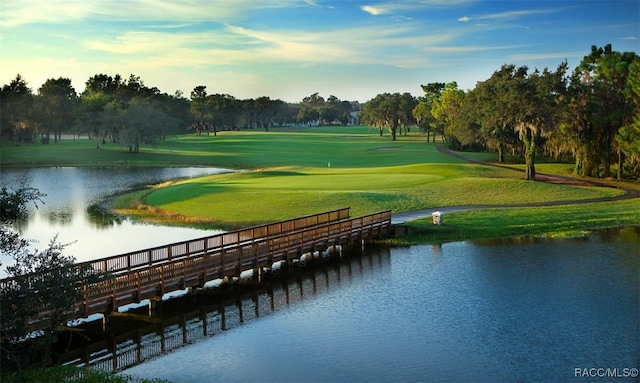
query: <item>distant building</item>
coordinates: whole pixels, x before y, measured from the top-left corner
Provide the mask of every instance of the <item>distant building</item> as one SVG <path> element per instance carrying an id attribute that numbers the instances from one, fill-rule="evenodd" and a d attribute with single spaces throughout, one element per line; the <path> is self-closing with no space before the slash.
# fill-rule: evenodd
<path id="1" fill-rule="evenodd" d="M 360 122 L 358 116 L 358 111 L 351 111 L 349 115 L 349 120 L 348 125 L 360 125 Z"/>

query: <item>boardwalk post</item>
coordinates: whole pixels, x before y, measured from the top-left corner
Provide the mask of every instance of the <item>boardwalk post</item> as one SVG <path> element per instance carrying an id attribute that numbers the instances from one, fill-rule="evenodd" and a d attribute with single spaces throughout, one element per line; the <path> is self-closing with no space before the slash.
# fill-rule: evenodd
<path id="1" fill-rule="evenodd" d="M 227 330 L 226 325 L 226 315 L 225 306 L 221 304 L 219 306 L 218 312 L 219 311 L 221 319 L 221 325 L 220 330 L 223 331 Z"/>
<path id="2" fill-rule="evenodd" d="M 164 266 L 160 266 L 162 267 L 159 267 L 160 284 L 159 289 L 160 287 L 160 296 L 163 296 L 164 294 Z"/>
<path id="3" fill-rule="evenodd" d="M 135 275 L 135 280 L 136 298 L 136 302 L 140 302 L 140 285 L 139 272 L 136 272 Z"/>
<path id="4" fill-rule="evenodd" d="M 86 283 L 83 283 L 82 285 L 83 297 L 83 310 L 85 317 L 88 317 L 89 315 L 88 299 L 87 292 L 87 287 Z"/>
<path id="5" fill-rule="evenodd" d="M 111 296 L 110 311 L 114 311 L 117 310 L 116 295 L 116 285 L 115 280 L 111 280 Z"/>

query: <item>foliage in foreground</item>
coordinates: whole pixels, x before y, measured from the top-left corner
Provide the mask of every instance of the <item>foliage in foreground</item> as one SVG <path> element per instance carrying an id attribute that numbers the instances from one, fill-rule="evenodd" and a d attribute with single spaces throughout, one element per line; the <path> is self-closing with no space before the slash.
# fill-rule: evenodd
<path id="1" fill-rule="evenodd" d="M 74 311 L 77 303 L 82 301 L 82 290 L 79 285 L 80 281 L 89 284 L 101 280 L 103 276 L 94 272 L 88 268 L 76 266 L 74 257 L 64 255 L 63 251 L 66 245 L 58 243 L 54 237 L 45 249 L 37 250 L 30 249 L 30 242 L 13 231 L 11 225 L 25 213 L 27 204 L 31 202 L 38 203 L 43 195 L 35 189 L 24 187 L 14 191 L 8 191 L 4 186 L 0 192 L 0 253 L 12 258 L 16 263 L 6 267 L 8 277 L 0 286 L 0 335 L 2 350 L 0 354 L 0 366 L 3 372 L 19 370 L 38 360 L 48 363 L 53 345 L 61 328 L 69 318 L 69 313 Z M 35 327 L 31 321 L 42 313 L 38 323 Z M 28 337 L 31 342 L 24 342 Z"/>

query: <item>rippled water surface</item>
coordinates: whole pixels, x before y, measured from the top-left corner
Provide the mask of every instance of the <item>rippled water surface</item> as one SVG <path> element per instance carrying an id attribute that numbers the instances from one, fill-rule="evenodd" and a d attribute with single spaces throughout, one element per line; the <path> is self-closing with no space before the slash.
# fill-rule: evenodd
<path id="1" fill-rule="evenodd" d="M 257 318 L 126 370 L 130 375 L 168 379 L 174 382 L 298 382 L 479 381 L 580 381 L 585 379 L 575 377 L 575 368 L 637 368 L 639 364 L 640 244 L 638 228 L 628 228 L 614 234 L 600 233 L 577 239 L 559 240 L 503 241 L 499 243 L 451 243 L 440 246 L 414 246 L 407 248 L 373 248 L 363 257 L 341 266 L 337 271 L 316 277 L 311 283 L 313 288 L 300 289 L 307 297 L 267 316 Z M 615 380 L 634 382 L 637 378 Z"/>

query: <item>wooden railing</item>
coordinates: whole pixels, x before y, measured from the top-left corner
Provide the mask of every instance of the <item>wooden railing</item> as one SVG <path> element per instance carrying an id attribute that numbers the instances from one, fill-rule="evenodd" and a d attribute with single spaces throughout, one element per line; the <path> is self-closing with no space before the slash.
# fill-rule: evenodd
<path id="1" fill-rule="evenodd" d="M 91 270 L 95 272 L 115 275 L 136 269 L 142 269 L 186 257 L 200 255 L 214 248 L 229 248 L 240 245 L 244 242 L 297 230 L 304 228 L 347 219 L 350 217 L 350 207 L 340 209 L 278 222 L 266 224 L 181 242 L 165 245 L 75 264 L 78 268 Z M 0 279 L 0 288 L 8 287 L 15 282 L 15 278 Z M 49 272 L 41 272 L 41 273 L 24 276 L 20 278 L 45 278 Z"/>
<path id="2" fill-rule="evenodd" d="M 132 252 L 85 262 L 78 265 L 90 265 L 91 269 L 98 272 L 108 272 L 114 274 L 135 269 L 144 268 L 182 258 L 199 255 L 209 252 L 213 249 L 217 249 L 238 246 L 245 242 L 298 230 L 304 228 L 342 220 L 349 218 L 350 208 L 344 208 L 318 214 L 237 230 L 215 235 Z"/>
<path id="3" fill-rule="evenodd" d="M 110 372 L 125 369 L 145 361 L 208 337 L 214 336 L 223 332 L 277 312 L 294 304 L 330 291 L 332 287 L 379 269 L 390 266 L 389 252 L 377 253 L 368 255 L 369 262 L 360 257 L 353 258 L 337 267 L 324 268 L 304 276 L 305 283 L 297 279 L 283 279 L 283 283 L 276 284 L 256 290 L 248 291 L 218 300 L 205 300 L 199 303 L 197 308 L 191 308 L 183 312 L 174 313 L 170 316 L 155 317 L 153 323 L 137 322 L 137 326 L 113 333 L 103 339 L 94 339 L 89 343 L 75 349 L 59 354 L 56 364 L 82 366 Z"/>
<path id="4" fill-rule="evenodd" d="M 229 276 L 237 276 L 244 271 L 265 267 L 269 268 L 275 263 L 281 261 L 290 262 L 303 254 L 325 249 L 333 245 L 348 243 L 356 239 L 362 239 L 386 234 L 391 226 L 391 210 L 356 218 L 348 219 L 305 228 L 299 230 L 266 237 L 259 237 L 252 240 L 248 239 L 234 246 L 221 245 L 209 247 L 206 252 L 138 269 L 116 275 L 112 279 L 87 287 L 83 304 L 77 309 L 85 315 L 108 312 L 126 304 L 139 302 L 144 299 L 159 298 L 166 293 L 191 287 L 201 287 L 208 281 Z"/>
<path id="5" fill-rule="evenodd" d="M 239 276 L 243 271 L 271 267 L 277 261 L 289 261 L 299 258 L 302 254 L 326 249 L 332 245 L 345 244 L 357 239 L 365 239 L 386 234 L 391 228 L 391 210 L 349 219 L 349 208 L 333 211 L 211 236 L 82 263 L 77 267 L 90 267 L 97 272 L 108 272 L 112 277 L 102 282 L 84 286 L 79 280 L 79 286 L 83 291 L 84 299 L 76 306 L 76 316 L 86 316 L 96 313 L 109 313 L 126 304 L 139 302 L 144 299 L 159 299 L 166 293 L 191 287 L 202 286 L 208 281 L 229 276 Z M 16 283 L 13 279 L 2 279 L 0 286 Z M 48 314 L 43 311 L 38 318 L 32 318 L 33 325 Z"/>

